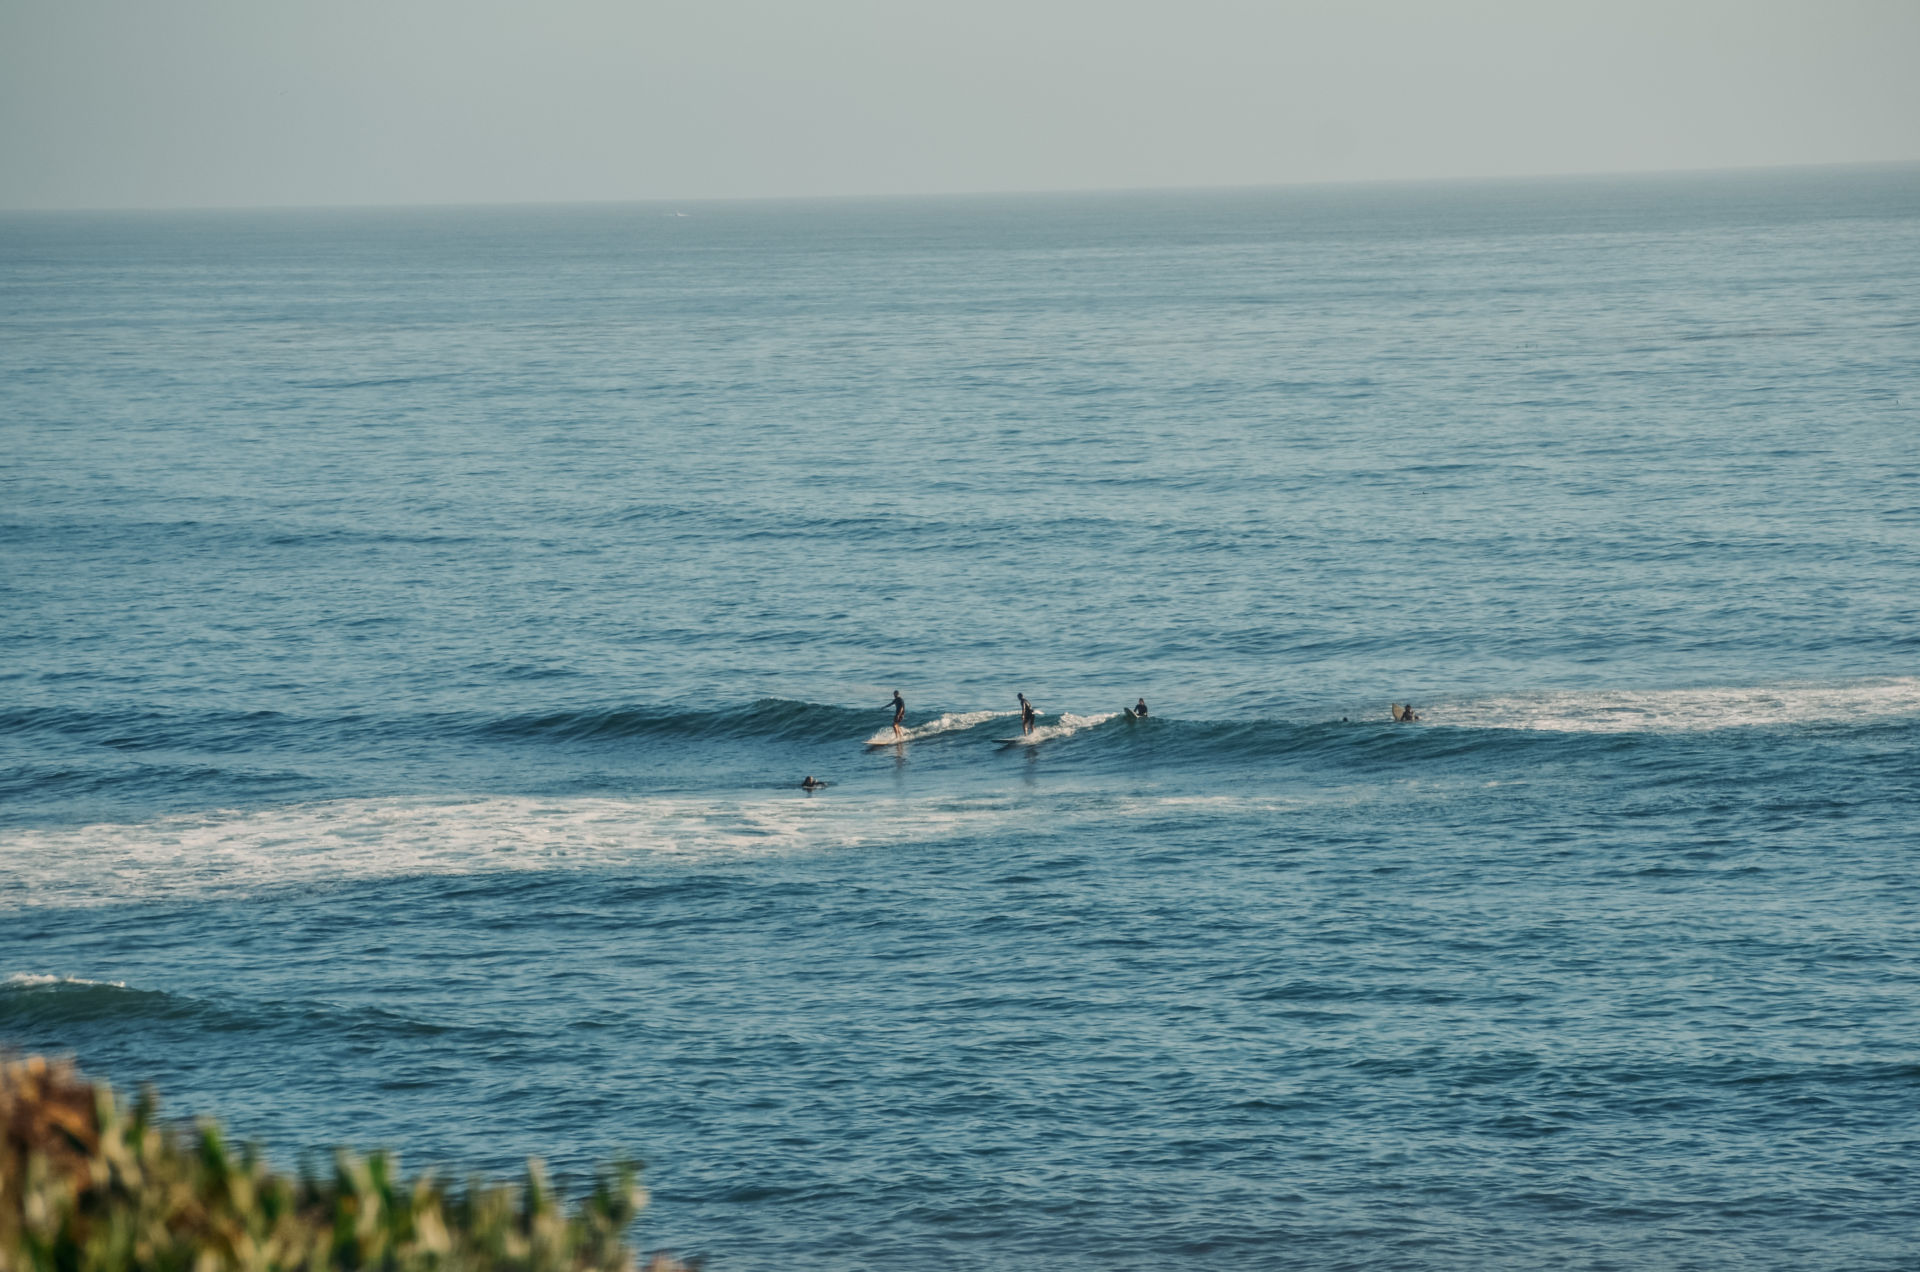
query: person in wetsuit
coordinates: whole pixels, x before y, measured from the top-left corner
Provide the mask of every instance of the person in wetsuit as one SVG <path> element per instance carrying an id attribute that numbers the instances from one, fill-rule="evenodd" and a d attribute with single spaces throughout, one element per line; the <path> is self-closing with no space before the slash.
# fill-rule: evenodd
<path id="1" fill-rule="evenodd" d="M 818 780 L 811 775 L 807 775 L 800 785 L 802 789 L 810 791 L 823 787 L 828 783 Z"/>
<path id="2" fill-rule="evenodd" d="M 898 739 L 902 734 L 902 723 L 907 705 L 897 689 L 893 693 L 892 703 L 894 714 L 892 725 L 894 736 Z"/>
<path id="3" fill-rule="evenodd" d="M 1023 692 L 1016 694 L 1021 706 L 1021 713 L 1023 734 L 1029 734 L 1033 733 L 1036 712 L 1032 703 L 1026 699 Z"/>
<path id="4" fill-rule="evenodd" d="M 1132 712 L 1136 718 L 1146 718 L 1148 714 L 1148 708 L 1142 696 L 1137 702 Z"/>

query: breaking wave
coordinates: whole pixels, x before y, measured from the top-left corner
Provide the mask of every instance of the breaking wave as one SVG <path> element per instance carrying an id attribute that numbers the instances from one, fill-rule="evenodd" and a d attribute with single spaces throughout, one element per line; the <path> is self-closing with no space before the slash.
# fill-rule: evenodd
<path id="1" fill-rule="evenodd" d="M 968 730 L 993 719 L 1016 715 L 1018 712 L 998 711 L 971 711 L 973 712 L 946 713 L 931 721 L 903 729 L 901 737 L 895 737 L 890 725 L 874 733 L 865 743 L 869 746 L 880 746 L 921 739 L 945 733 Z"/>
<path id="2" fill-rule="evenodd" d="M 1048 741 L 1069 737 L 1084 730 L 1095 728 L 1110 721 L 1120 718 L 1120 711 L 1086 716 L 1064 712 L 1054 724 L 1037 724 L 1031 733 L 1001 740 L 1006 744 L 1032 746 Z"/>
<path id="3" fill-rule="evenodd" d="M 1689 732 L 1735 729 L 1864 723 L 1920 714 L 1920 677 L 1880 679 L 1843 685 L 1789 685 L 1633 690 L 1559 691 L 1438 702 L 1421 710 L 1426 723 L 1460 728 L 1518 730 L 1574 733 Z"/>

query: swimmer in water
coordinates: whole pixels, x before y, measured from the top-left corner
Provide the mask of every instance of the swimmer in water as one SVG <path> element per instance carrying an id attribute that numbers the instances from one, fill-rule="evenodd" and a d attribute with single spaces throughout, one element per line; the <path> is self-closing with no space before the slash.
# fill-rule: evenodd
<path id="1" fill-rule="evenodd" d="M 811 775 L 807 775 L 800 785 L 802 789 L 810 791 L 827 786 L 826 782 L 818 780 Z"/>
<path id="2" fill-rule="evenodd" d="M 902 723 L 907 705 L 897 689 L 893 692 L 892 705 L 895 711 L 892 723 L 893 734 L 897 738 L 902 736 Z"/>
<path id="3" fill-rule="evenodd" d="M 1148 714 L 1148 708 L 1142 696 L 1137 702 L 1133 709 L 1133 713 L 1136 718 L 1146 718 Z"/>
<path id="4" fill-rule="evenodd" d="M 1017 697 L 1021 705 L 1021 713 L 1023 734 L 1029 735 L 1033 732 L 1036 712 L 1032 703 L 1025 698 L 1024 693 L 1017 693 Z"/>

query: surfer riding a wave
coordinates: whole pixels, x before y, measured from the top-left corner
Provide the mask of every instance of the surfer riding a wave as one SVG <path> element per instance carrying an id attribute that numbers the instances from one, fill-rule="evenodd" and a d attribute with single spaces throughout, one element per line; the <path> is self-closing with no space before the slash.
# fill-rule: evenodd
<path id="1" fill-rule="evenodd" d="M 894 713 L 892 724 L 893 735 L 897 738 L 902 735 L 902 723 L 907 705 L 897 688 L 893 693 L 892 702 Z"/>

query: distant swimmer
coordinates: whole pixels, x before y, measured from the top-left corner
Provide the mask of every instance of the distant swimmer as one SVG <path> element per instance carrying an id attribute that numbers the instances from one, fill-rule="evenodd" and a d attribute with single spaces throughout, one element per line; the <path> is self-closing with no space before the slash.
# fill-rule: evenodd
<path id="1" fill-rule="evenodd" d="M 1016 693 L 1021 706 L 1021 713 L 1023 734 L 1032 734 L 1034 727 L 1036 712 L 1033 705 L 1023 693 Z"/>
<path id="2" fill-rule="evenodd" d="M 813 775 L 807 775 L 800 784 L 800 788 L 810 791 L 823 788 L 829 784 L 825 781 L 817 780 Z"/>
<path id="3" fill-rule="evenodd" d="M 1414 722 L 1420 719 L 1411 704 L 1396 704 L 1390 704 L 1393 720 L 1401 722 Z"/>
<path id="4" fill-rule="evenodd" d="M 1143 697 L 1138 700 L 1133 709 L 1132 713 L 1137 718 L 1146 718 L 1148 714 L 1148 708 Z"/>
<path id="5" fill-rule="evenodd" d="M 897 689 L 893 693 L 892 703 L 894 714 L 892 724 L 893 734 L 897 738 L 902 735 L 902 723 L 907 705 Z"/>

